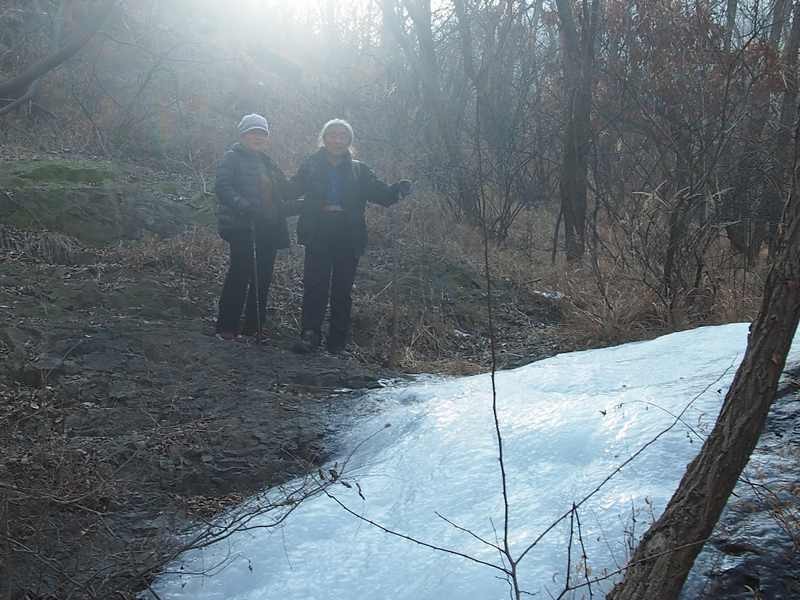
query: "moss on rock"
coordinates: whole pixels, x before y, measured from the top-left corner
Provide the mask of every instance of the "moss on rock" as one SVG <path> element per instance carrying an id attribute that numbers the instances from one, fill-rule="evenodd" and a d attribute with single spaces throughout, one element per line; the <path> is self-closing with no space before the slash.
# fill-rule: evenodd
<path id="1" fill-rule="evenodd" d="M 132 168 L 126 170 L 108 161 L 72 160 L 53 160 L 11 161 L 0 163 L 0 221 L 24 229 L 46 229 L 70 235 L 89 245 L 101 246 L 127 239 L 136 239 L 148 234 L 167 236 L 173 235 L 194 224 L 210 224 L 208 201 L 199 206 L 184 196 L 165 195 L 163 191 L 164 183 Z M 170 182 L 170 189 L 178 189 L 178 185 Z"/>
<path id="2" fill-rule="evenodd" d="M 110 162 L 106 161 L 78 161 L 49 160 L 45 161 L 18 161 L 13 168 L 16 177 L 37 184 L 52 184 L 56 186 L 66 184 L 89 185 L 100 185 L 108 181 L 114 180 L 116 175 Z"/>

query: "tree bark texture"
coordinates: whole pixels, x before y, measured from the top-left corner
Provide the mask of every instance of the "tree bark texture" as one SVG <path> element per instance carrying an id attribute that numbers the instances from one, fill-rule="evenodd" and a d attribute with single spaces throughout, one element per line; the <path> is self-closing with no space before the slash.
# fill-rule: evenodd
<path id="1" fill-rule="evenodd" d="M 662 282 L 664 297 L 669 300 L 671 320 L 679 292 L 687 285 L 681 276 L 684 246 L 695 198 L 691 165 L 693 161 L 690 136 L 686 130 L 676 125 L 681 117 L 673 112 L 669 121 L 673 124 L 671 132 L 675 147 L 675 168 L 671 175 L 672 185 L 663 186 L 669 196 L 668 200 L 671 207 L 668 213 L 668 242 L 665 252 L 664 266 Z"/>
<path id="2" fill-rule="evenodd" d="M 691 463 L 664 513 L 647 531 L 633 555 L 624 579 L 606 596 L 611 600 L 673 600 L 677 598 L 697 555 L 710 535 L 763 430 L 800 317 L 800 201 L 795 174 L 793 190 L 785 209 L 776 258 L 768 275 L 760 312 L 751 326 L 746 353 L 728 392 L 715 427 L 698 455 Z"/>
<path id="3" fill-rule="evenodd" d="M 570 0 L 557 0 L 562 42 L 562 58 L 564 81 L 565 126 L 560 174 L 560 193 L 565 232 L 566 255 L 568 260 L 578 260 L 583 256 L 585 248 L 587 197 L 588 155 L 591 136 L 590 119 L 592 100 L 592 85 L 594 77 L 594 46 L 599 13 L 599 0 L 593 0 L 589 9 L 588 0 L 584 0 L 582 6 L 582 27 L 579 35 Z"/>

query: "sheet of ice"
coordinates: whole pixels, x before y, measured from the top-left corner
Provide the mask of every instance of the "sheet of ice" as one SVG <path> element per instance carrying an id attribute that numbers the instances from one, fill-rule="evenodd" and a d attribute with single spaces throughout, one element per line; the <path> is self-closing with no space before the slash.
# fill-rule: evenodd
<path id="1" fill-rule="evenodd" d="M 578 510 L 591 576 L 598 576 L 623 564 L 631 535 L 638 538 L 654 514 L 658 516 L 702 442 L 697 437 L 709 431 L 746 345 L 746 323 L 698 329 L 612 348 L 565 354 L 497 375 L 497 390 L 509 485 L 511 546 L 516 554 L 601 483 L 620 464 L 667 427 L 686 408 L 682 421 L 623 469 Z M 358 449 L 350 463 L 350 477 L 359 482 L 367 501 L 361 501 L 356 491 L 337 486 L 333 493 L 356 512 L 399 532 L 494 563 L 500 563 L 497 551 L 444 521 L 437 513 L 493 543 L 502 533 L 503 506 L 491 407 L 491 388 L 488 374 L 454 380 L 421 382 L 406 387 L 379 391 L 387 410 L 350 431 L 345 447 L 354 448 L 372 433 L 381 431 Z M 163 600 L 260 600 L 278 598 L 341 600 L 508 599 L 508 585 L 496 570 L 396 538 L 350 516 L 327 497 L 320 496 L 304 502 L 281 528 L 241 533 L 216 546 L 185 554 L 170 570 L 199 571 L 227 557 L 227 567 L 212 578 L 164 574 L 153 587 Z M 542 539 L 519 566 L 523 589 L 541 598 L 563 589 L 571 520 L 565 519 Z M 576 559 L 580 554 L 576 529 L 572 551 L 572 581 L 584 577 Z M 791 361 L 800 358 L 800 343 L 796 338 Z M 595 597 L 611 583 L 595 584 Z M 567 597 L 589 597 L 583 589 Z"/>

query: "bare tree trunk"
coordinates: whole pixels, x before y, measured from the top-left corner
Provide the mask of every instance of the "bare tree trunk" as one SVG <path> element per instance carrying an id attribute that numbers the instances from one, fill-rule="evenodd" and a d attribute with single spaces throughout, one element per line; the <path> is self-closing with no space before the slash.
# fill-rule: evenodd
<path id="1" fill-rule="evenodd" d="M 757 89 L 751 102 L 750 115 L 746 129 L 745 145 L 736 162 L 731 201 L 727 217 L 731 223 L 726 226 L 727 235 L 734 249 L 745 257 L 748 266 L 754 263 L 757 258 L 767 230 L 758 201 L 752 199 L 751 190 L 759 189 L 762 204 L 765 200 L 763 190 L 760 190 L 764 177 L 764 165 L 753 158 L 759 154 L 759 147 L 765 143 L 763 137 L 765 128 L 770 112 L 771 98 L 769 89 L 762 85 Z M 789 7 L 786 0 L 775 0 L 772 10 L 771 24 L 767 31 L 766 44 L 776 56 L 780 54 L 780 46 Z"/>
<path id="2" fill-rule="evenodd" d="M 789 8 L 787 0 L 775 0 L 772 11 L 771 19 L 772 19 L 769 31 L 769 40 L 771 47 L 778 49 L 787 17 L 787 9 Z"/>
<path id="3" fill-rule="evenodd" d="M 682 271 L 684 259 L 685 242 L 691 217 L 692 208 L 695 201 L 692 169 L 693 159 L 691 138 L 687 130 L 679 124 L 681 119 L 678 107 L 674 112 L 670 111 L 671 134 L 675 149 L 675 169 L 666 176 L 673 183 L 663 186 L 669 196 L 665 199 L 670 205 L 668 217 L 668 241 L 665 253 L 662 286 L 664 297 L 668 303 L 671 325 L 675 326 L 675 307 L 681 291 L 687 286 Z"/>
<path id="4" fill-rule="evenodd" d="M 60 65 L 73 56 L 85 46 L 103 25 L 117 5 L 118 0 L 106 0 L 100 7 L 82 30 L 74 35 L 63 47 L 36 63 L 30 66 L 17 76 L 9 80 L 0 83 L 0 98 L 12 101 L 25 95 L 31 85 L 41 77 Z"/>
<path id="5" fill-rule="evenodd" d="M 725 43 L 725 51 L 729 52 L 731 47 L 732 39 L 735 30 L 735 26 L 738 4 L 738 0 L 727 0 L 726 11 L 726 20 Z"/>
<path id="6" fill-rule="evenodd" d="M 790 165 L 791 131 L 797 117 L 798 79 L 797 71 L 798 53 L 800 49 L 800 0 L 794 5 L 791 29 L 782 58 L 784 89 L 778 126 L 774 141 L 775 181 L 774 185 L 765 196 L 759 212 L 764 224 L 761 235 L 766 235 L 768 225 L 770 237 L 770 256 L 774 253 L 778 222 L 780 218 L 780 211 L 784 202 Z M 760 238 L 757 245 L 761 245 Z"/>
<path id="7" fill-rule="evenodd" d="M 677 598 L 697 555 L 710 535 L 761 434 L 800 319 L 800 201 L 795 173 L 793 190 L 784 212 L 784 226 L 777 256 L 767 278 L 761 309 L 751 328 L 746 353 L 727 395 L 714 429 L 698 455 L 692 462 L 663 514 L 644 536 L 633 556 L 624 580 L 606 597 L 612 600 L 673 600 Z M 797 166 L 797 138 L 795 144 L 795 170 Z"/>
<path id="8" fill-rule="evenodd" d="M 561 27 L 565 98 L 565 125 L 562 161 L 560 173 L 560 192 L 565 231 L 566 256 L 568 260 L 578 260 L 583 256 L 585 248 L 588 160 L 588 153 L 591 136 L 590 119 L 592 100 L 592 84 L 594 76 L 594 45 L 599 13 L 599 0 L 593 0 L 589 10 L 587 0 L 583 2 L 583 23 L 580 38 L 569 0 L 556 0 Z"/>

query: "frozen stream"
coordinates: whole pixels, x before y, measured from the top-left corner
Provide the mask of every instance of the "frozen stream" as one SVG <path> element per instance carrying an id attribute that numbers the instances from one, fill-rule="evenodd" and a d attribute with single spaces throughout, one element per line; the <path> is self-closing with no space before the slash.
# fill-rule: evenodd
<path id="1" fill-rule="evenodd" d="M 674 416 L 686 409 L 683 419 L 579 508 L 581 531 L 592 578 L 624 565 L 631 529 L 637 538 L 664 506 L 714 420 L 746 345 L 747 324 L 703 328 L 612 348 L 564 354 L 497 375 L 498 399 L 510 494 L 510 544 L 517 555 L 573 504 L 588 494 L 621 463 L 675 421 Z M 383 412 L 356 425 L 342 446 L 357 449 L 348 466 L 350 481 L 358 481 L 366 501 L 353 489 L 337 485 L 331 491 L 352 510 L 399 532 L 494 563 L 500 562 L 497 551 L 444 521 L 436 513 L 492 543 L 502 534 L 503 505 L 491 408 L 490 377 L 484 375 L 452 380 L 422 381 L 406 387 L 380 390 Z M 269 599 L 342 600 L 508 599 L 508 585 L 494 569 L 401 540 L 353 517 L 324 495 L 305 501 L 281 527 L 240 533 L 215 546 L 185 554 L 152 588 L 163 600 L 265 600 Z M 563 590 L 571 520 L 566 519 L 548 533 L 521 563 L 522 588 L 542 599 Z M 586 577 L 579 564 L 580 549 L 576 528 L 572 550 L 572 581 Z M 227 565 L 210 577 L 187 575 L 221 563 Z M 790 363 L 800 360 L 800 336 L 795 341 Z M 611 585 L 605 582 L 592 586 L 596 598 Z M 584 598 L 585 589 L 567 597 Z"/>

